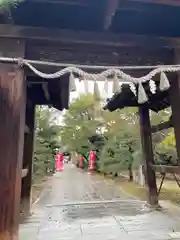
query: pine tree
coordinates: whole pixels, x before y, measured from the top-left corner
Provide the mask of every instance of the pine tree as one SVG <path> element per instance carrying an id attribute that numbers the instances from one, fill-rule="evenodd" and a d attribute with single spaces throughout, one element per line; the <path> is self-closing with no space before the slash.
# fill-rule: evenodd
<path id="1" fill-rule="evenodd" d="M 72 103 L 70 107 L 67 111 L 64 116 L 64 121 L 62 126 L 61 127 L 60 136 L 61 134 L 61 144 L 66 147 L 68 151 L 73 152 L 74 151 L 82 155 L 88 160 L 88 155 L 87 153 L 95 148 L 92 141 L 89 140 L 94 136 L 97 135 L 97 130 L 101 123 L 100 122 L 96 117 L 97 115 L 96 103 L 92 94 L 87 94 L 89 95 L 81 95 L 79 99 L 76 99 L 76 101 Z"/>
<path id="2" fill-rule="evenodd" d="M 135 160 L 133 156 L 136 151 L 140 149 L 140 135 L 139 130 L 137 126 L 137 121 L 138 119 L 136 113 L 136 109 L 129 109 L 129 111 L 126 110 L 118 111 L 112 115 L 107 115 L 106 113 L 107 127 L 108 131 L 106 132 L 107 140 L 101 154 L 99 163 L 100 171 L 107 173 L 112 173 L 114 176 L 124 171 L 129 171 L 129 179 L 131 182 L 133 178 L 132 171 Z M 142 158 L 136 159 L 136 165 L 141 163 Z"/>
<path id="3" fill-rule="evenodd" d="M 55 126 L 53 121 L 52 120 L 52 114 L 50 110 L 50 109 L 38 106 L 37 108 L 36 115 L 36 139 L 35 143 L 34 164 L 34 177 L 40 177 L 46 175 L 50 172 L 54 172 L 55 162 L 55 156 L 57 152 L 57 151 L 60 147 L 59 140 L 60 142 L 59 135 L 60 128 L 56 124 Z"/>
<path id="4" fill-rule="evenodd" d="M 18 6 L 23 0 L 0 0 L 0 11 L 5 13 L 6 12 L 10 12 L 11 8 L 14 8 Z"/>

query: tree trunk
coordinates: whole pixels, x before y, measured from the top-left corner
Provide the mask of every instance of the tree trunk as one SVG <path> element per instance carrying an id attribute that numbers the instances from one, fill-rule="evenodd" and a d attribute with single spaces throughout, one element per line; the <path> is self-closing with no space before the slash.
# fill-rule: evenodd
<path id="1" fill-rule="evenodd" d="M 129 172 L 129 181 L 132 182 L 133 180 L 133 175 L 132 166 L 129 166 L 128 170 Z"/>

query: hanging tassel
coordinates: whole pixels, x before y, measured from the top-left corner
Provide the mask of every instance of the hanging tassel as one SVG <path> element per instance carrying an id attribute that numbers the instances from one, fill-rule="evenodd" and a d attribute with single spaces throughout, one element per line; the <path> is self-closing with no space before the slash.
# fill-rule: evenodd
<path id="1" fill-rule="evenodd" d="M 115 75 L 113 81 L 113 85 L 112 89 L 113 93 L 119 93 L 120 91 L 120 87 L 119 80 L 116 74 Z"/>
<path id="2" fill-rule="evenodd" d="M 136 89 L 136 87 L 134 83 L 129 83 L 129 85 L 130 89 L 135 96 L 137 96 Z"/>
<path id="3" fill-rule="evenodd" d="M 84 89 L 86 94 L 88 94 L 89 90 L 89 86 L 88 81 L 87 79 L 84 79 Z"/>
<path id="4" fill-rule="evenodd" d="M 170 84 L 168 79 L 165 73 L 163 72 L 161 72 L 160 77 L 160 83 L 159 88 L 161 91 L 165 91 L 170 88 Z"/>
<path id="5" fill-rule="evenodd" d="M 155 82 L 151 79 L 149 82 L 150 90 L 152 94 L 155 94 L 156 92 L 156 86 Z"/>
<path id="6" fill-rule="evenodd" d="M 71 92 L 76 91 L 76 87 L 75 78 L 72 72 L 71 71 L 69 78 L 69 91 Z"/>
<path id="7" fill-rule="evenodd" d="M 104 84 L 104 91 L 107 95 L 108 93 L 109 86 L 108 79 L 105 79 Z"/>
<path id="8" fill-rule="evenodd" d="M 122 87 L 123 83 L 121 81 L 119 84 L 119 93 L 123 92 L 122 91 Z"/>
<path id="9" fill-rule="evenodd" d="M 100 100 L 101 98 L 100 90 L 97 82 L 95 80 L 94 82 L 94 94 L 95 100 Z"/>
<path id="10" fill-rule="evenodd" d="M 138 103 L 142 104 L 148 101 L 148 99 L 146 93 L 142 84 L 143 83 L 139 83 L 138 92 Z"/>

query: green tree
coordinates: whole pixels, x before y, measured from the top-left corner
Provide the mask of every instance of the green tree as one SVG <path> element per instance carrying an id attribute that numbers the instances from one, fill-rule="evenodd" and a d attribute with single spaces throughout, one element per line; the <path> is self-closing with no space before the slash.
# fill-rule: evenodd
<path id="1" fill-rule="evenodd" d="M 19 3 L 23 1 L 24 0 L 0 0 L 0 9 L 3 10 L 10 10 L 11 7 L 16 7 Z"/>
<path id="2" fill-rule="evenodd" d="M 70 151 L 74 151 L 82 155 L 87 159 L 88 155 L 86 154 L 91 150 L 97 150 L 97 159 L 96 163 L 98 168 L 102 171 L 119 172 L 126 169 L 131 173 L 131 180 L 132 178 L 133 153 L 138 149 L 139 151 L 139 134 L 137 108 L 130 108 L 117 111 L 111 113 L 100 108 L 100 102 L 96 102 L 92 94 L 87 95 L 81 95 L 79 99 L 72 103 L 69 109 L 64 116 L 64 123 L 61 129 L 61 144 L 65 146 Z"/>
<path id="3" fill-rule="evenodd" d="M 172 129 L 157 146 L 156 149 L 156 156 L 155 154 L 157 164 L 166 165 L 177 165 L 177 156 L 176 147 L 174 131 Z"/>
<path id="4" fill-rule="evenodd" d="M 165 129 L 163 130 L 153 134 L 153 143 L 155 156 L 155 160 L 157 164 L 166 165 L 176 165 L 177 163 L 177 155 L 175 147 L 175 140 L 174 133 L 172 129 Z M 156 125 L 164 122 L 169 120 L 171 116 L 172 113 L 170 108 L 165 109 L 157 113 L 153 113 L 152 111 L 151 118 L 152 125 Z"/>
<path id="5" fill-rule="evenodd" d="M 94 150 L 96 147 L 93 141 L 90 141 L 91 138 L 96 135 L 101 123 L 99 119 L 99 111 L 98 104 L 95 100 L 93 95 L 91 94 L 87 94 L 89 95 L 82 95 L 72 103 L 69 109 L 65 114 L 64 117 L 63 126 L 62 124 L 60 132 L 61 138 L 61 144 L 66 147 L 67 151 L 73 152 L 74 151 L 82 155 L 87 158 L 86 154 L 91 150 Z"/>
<path id="6" fill-rule="evenodd" d="M 44 176 L 45 175 L 54 170 L 55 161 L 55 157 L 57 150 L 60 147 L 59 142 L 60 141 L 59 136 L 59 126 L 55 125 L 53 120 L 51 111 L 50 109 L 38 106 L 36 110 L 36 139 L 35 143 L 34 164 L 34 177 Z"/>
<path id="7" fill-rule="evenodd" d="M 100 160 L 99 165 L 100 170 L 107 173 L 111 173 L 116 176 L 117 174 L 128 170 L 129 174 L 129 180 L 132 181 L 133 179 L 132 169 L 135 160 L 133 156 L 135 152 L 139 149 L 140 145 L 140 139 L 139 132 L 137 126 L 137 115 L 135 109 L 132 109 L 127 112 L 123 110 L 118 112 L 118 116 L 116 116 L 116 120 L 112 121 L 113 131 L 111 127 L 108 131 L 109 135 L 105 145 L 102 151 Z M 139 165 L 141 160 L 139 157 Z M 136 165 L 137 163 L 137 157 L 136 159 Z"/>
<path id="8" fill-rule="evenodd" d="M 164 122 L 169 120 L 171 115 L 171 109 L 168 108 L 168 109 L 163 110 L 157 113 L 151 111 L 150 113 L 151 119 L 151 125 L 156 125 Z M 168 129 L 163 129 L 165 130 L 159 131 L 157 132 L 152 134 L 153 146 L 153 147 L 156 153 L 158 145 L 158 144 L 162 142 L 170 132 L 172 130 Z"/>

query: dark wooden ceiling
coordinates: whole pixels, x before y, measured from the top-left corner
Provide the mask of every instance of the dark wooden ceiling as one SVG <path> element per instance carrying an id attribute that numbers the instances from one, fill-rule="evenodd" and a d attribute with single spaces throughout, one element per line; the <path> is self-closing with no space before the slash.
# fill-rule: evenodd
<path id="1" fill-rule="evenodd" d="M 24 0 L 21 4 L 12 10 L 11 15 L 11 23 L 21 26 L 42 27 L 51 31 L 54 29 L 71 30 L 64 33 L 66 35 L 73 32 L 77 39 L 81 37 L 80 31 L 84 31 L 84 33 L 89 34 L 88 41 L 92 36 L 92 32 L 103 35 L 104 39 L 100 38 L 95 40 L 102 46 L 102 41 L 106 41 L 111 36 L 117 40 L 116 45 L 122 41 L 122 34 L 128 34 L 145 35 L 146 39 L 144 39 L 145 45 L 141 41 L 141 45 L 137 50 L 137 46 L 133 47 L 135 43 L 133 38 L 131 38 L 131 47 L 122 45 L 122 49 L 117 49 L 110 55 L 108 51 L 110 51 L 107 46 L 98 47 L 94 51 L 94 43 L 92 40 L 93 50 L 93 56 L 90 51 L 89 57 L 90 59 L 89 64 L 97 64 L 100 58 L 99 55 L 103 55 L 103 60 L 105 59 L 104 52 L 107 52 L 108 63 L 116 65 L 131 65 L 136 64 L 144 65 L 148 62 L 149 52 L 158 57 L 158 61 L 149 61 L 153 65 L 158 63 L 162 57 L 162 64 L 172 63 L 171 51 L 171 47 L 164 51 L 165 42 L 161 46 L 153 44 L 153 41 L 147 39 L 155 37 L 157 44 L 157 40 L 166 41 L 158 37 L 180 37 L 180 29 L 178 23 L 180 16 L 180 0 Z M 66 92 L 63 98 L 63 93 L 58 95 L 63 86 L 57 86 L 55 81 L 53 87 L 49 85 L 48 88 L 51 98 L 51 102 L 59 109 L 66 107 L 68 93 L 67 92 L 68 86 L 66 86 Z M 119 107 L 130 105 L 137 105 L 137 101 L 126 88 L 123 95 L 114 97 L 108 106 L 115 104 L 120 104 Z M 155 104 L 149 92 L 149 100 L 150 108 L 156 111 L 169 105 L 167 92 L 163 93 L 157 93 Z M 62 61 L 62 55 L 65 62 L 66 58 L 70 63 L 69 56 L 72 58 L 72 63 L 76 62 L 75 57 L 69 54 L 70 50 L 68 45 L 68 49 L 61 49 L 61 54 L 57 54 L 57 47 L 54 49 L 56 50 L 51 61 Z M 84 63 L 87 59 L 89 48 L 86 42 L 86 46 L 78 51 Z M 42 86 L 31 86 L 32 93 L 37 90 L 36 96 L 42 95 Z M 38 35 L 37 31 L 36 34 L 27 35 L 28 39 Z M 58 43 L 59 47 L 62 48 L 62 43 L 59 44 L 60 38 L 62 41 L 62 31 Z M 38 97 L 37 101 L 45 103 L 47 99 L 39 99 Z M 46 34 L 46 39 L 43 37 L 42 41 L 48 41 L 48 36 Z M 137 51 L 139 58 L 135 57 L 134 51 Z M 25 31 L 20 31 L 21 35 L 25 36 Z M 57 41 L 57 31 L 53 36 Z M 39 52 L 40 45 L 34 52 Z M 141 62 L 142 55 L 146 56 Z M 113 50 L 115 44 L 111 43 Z M 112 54 L 113 61 L 109 59 Z M 130 102 L 126 99 L 129 95 Z M 55 44 L 51 42 L 51 48 Z M 50 50 L 48 50 L 48 59 L 49 61 L 49 54 Z M 75 46 L 77 51 L 77 40 Z M 168 46 L 171 45 L 168 39 Z M 43 46 L 45 49 L 47 52 L 47 47 Z M 146 45 L 149 47 L 141 48 Z M 29 40 L 27 45 L 29 49 Z M 65 104 L 63 102 L 66 97 Z M 13 35 L 16 32 L 12 31 Z M 38 54 L 38 59 L 41 59 Z M 123 50 L 124 55 L 121 54 Z M 168 57 L 164 56 L 165 53 Z M 0 19 L 0 24 L 2 23 Z M 71 47 L 73 46 L 71 42 Z"/>
<path id="2" fill-rule="evenodd" d="M 19 6 L 12 11 L 12 17 L 15 24 L 20 25 L 24 25 L 44 27 L 51 27 L 55 28 L 79 30 L 94 31 L 110 31 L 116 33 L 131 33 L 148 35 L 167 36 L 180 36 L 180 29 L 177 23 L 180 16 L 180 1 L 176 0 L 24 0 Z"/>

